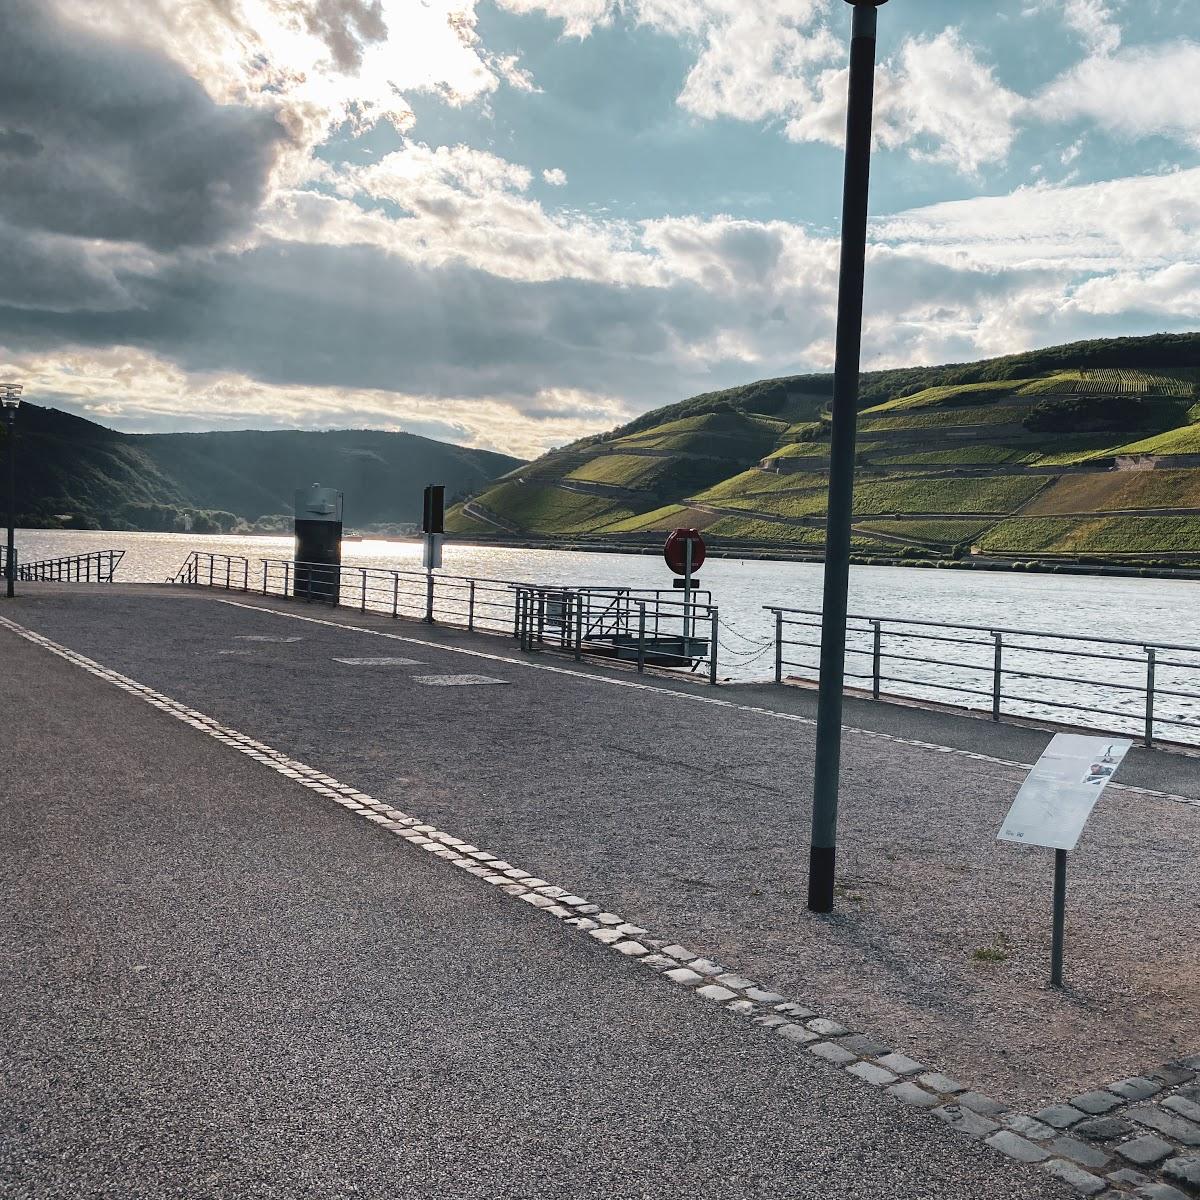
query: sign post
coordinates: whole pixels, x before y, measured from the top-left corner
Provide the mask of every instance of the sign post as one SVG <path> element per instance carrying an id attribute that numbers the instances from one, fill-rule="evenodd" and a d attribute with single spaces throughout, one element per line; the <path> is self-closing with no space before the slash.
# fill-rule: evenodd
<path id="1" fill-rule="evenodd" d="M 423 502 L 423 566 L 427 574 L 425 622 L 432 624 L 434 620 L 434 570 L 442 566 L 442 546 L 444 531 L 444 484 L 431 484 L 424 487 Z"/>
<path id="2" fill-rule="evenodd" d="M 664 546 L 664 559 L 675 574 L 683 576 L 682 584 L 684 593 L 683 639 L 683 655 L 690 658 L 693 629 L 692 596 L 694 584 L 693 572 L 703 565 L 706 555 L 706 546 L 700 532 L 693 528 L 679 528 L 670 533 Z"/>
<path id="3" fill-rule="evenodd" d="M 1098 799 L 1133 744 L 1128 740 L 1059 734 L 1054 737 L 1026 779 L 1002 825 L 998 839 L 1055 849 L 1051 962 L 1051 987 L 1063 988 L 1067 855 L 1075 846 Z"/>

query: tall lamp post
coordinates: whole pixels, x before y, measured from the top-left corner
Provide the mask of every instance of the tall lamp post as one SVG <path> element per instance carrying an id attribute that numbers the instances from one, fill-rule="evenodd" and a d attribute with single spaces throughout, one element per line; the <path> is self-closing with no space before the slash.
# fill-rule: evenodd
<path id="1" fill-rule="evenodd" d="M 7 456 L 7 522 L 6 595 L 10 598 L 14 597 L 16 573 L 15 542 L 15 420 L 23 385 L 17 383 L 0 383 L 0 407 L 6 427 Z"/>
<path id="2" fill-rule="evenodd" d="M 833 909 L 846 638 L 846 624 L 857 423 L 876 46 L 877 8 L 887 0 L 847 0 L 854 8 L 851 46 L 841 250 L 824 582 L 808 906 L 812 912 L 827 913 Z"/>

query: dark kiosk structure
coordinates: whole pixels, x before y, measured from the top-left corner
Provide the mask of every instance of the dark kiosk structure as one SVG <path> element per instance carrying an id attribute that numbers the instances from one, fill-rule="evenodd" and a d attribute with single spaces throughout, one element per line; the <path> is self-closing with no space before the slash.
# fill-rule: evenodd
<path id="1" fill-rule="evenodd" d="M 296 490 L 294 512 L 295 552 L 294 597 L 304 599 L 319 600 L 334 604 L 339 603 L 343 521 L 343 496 L 339 491 L 313 483 L 310 488 Z"/>

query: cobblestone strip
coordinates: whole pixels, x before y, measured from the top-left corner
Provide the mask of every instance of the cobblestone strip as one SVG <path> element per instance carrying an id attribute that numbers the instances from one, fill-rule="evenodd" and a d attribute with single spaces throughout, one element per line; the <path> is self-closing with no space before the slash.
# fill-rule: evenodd
<path id="1" fill-rule="evenodd" d="M 527 668 L 586 679 L 606 685 L 631 688 L 689 702 L 707 704 L 812 727 L 817 723 L 812 718 L 753 705 L 746 705 L 712 696 L 680 691 L 630 680 L 600 676 L 546 663 L 534 663 L 527 660 L 464 647 L 453 646 L 373 628 L 283 611 L 274 608 L 221 598 L 217 602 L 228 606 L 353 632 L 396 640 L 409 644 Z M 948 746 L 847 725 L 844 730 L 848 734 L 935 752 L 963 757 L 1028 773 L 1034 765 Z M 1160 799 L 1200 809 L 1200 799 L 1113 782 L 1108 789 Z"/>
<path id="2" fill-rule="evenodd" d="M 1031 1115 L 1011 1112 L 1005 1105 L 895 1049 L 735 972 L 729 967 L 659 936 L 563 887 L 557 886 L 338 780 L 2 616 L 0 626 L 257 761 L 438 858 L 587 935 L 608 948 L 744 1018 L 907 1105 L 925 1110 L 957 1132 L 1020 1162 L 1035 1163 L 1089 1197 L 1139 1196 L 1147 1200 L 1192 1200 L 1200 1190 L 1200 1055 L 1173 1063 L 1148 1076 L 1127 1079 Z"/>

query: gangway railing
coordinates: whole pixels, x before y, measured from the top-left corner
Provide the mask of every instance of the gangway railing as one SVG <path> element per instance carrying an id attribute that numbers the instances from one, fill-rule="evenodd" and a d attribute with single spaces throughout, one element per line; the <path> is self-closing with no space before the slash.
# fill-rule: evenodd
<path id="1" fill-rule="evenodd" d="M 716 682 L 718 613 L 707 590 L 696 589 L 688 605 L 674 589 L 639 589 L 630 587 L 537 585 L 521 581 L 452 575 L 400 569 L 296 562 L 268 557 L 255 564 L 243 556 L 193 551 L 169 582 L 286 597 L 312 602 L 332 603 L 369 612 L 509 636 L 531 649 L 555 649 L 578 656 L 603 657 L 646 667 L 706 667 L 709 680 Z"/>
<path id="2" fill-rule="evenodd" d="M 110 583 L 125 554 L 125 550 L 104 550 L 31 561 L 22 561 L 19 554 L 15 555 L 16 567 L 15 578 L 19 581 L 70 582 L 87 582 Z M 8 567 L 6 547 L 0 547 L 0 578 L 6 577 Z"/>
<path id="3" fill-rule="evenodd" d="M 1004 716 L 1030 717 L 1139 737 L 1147 747 L 1159 740 L 1200 745 L 1200 645 L 1157 643 L 992 626 L 954 624 L 924 620 L 855 615 L 847 617 L 847 681 L 874 698 L 893 697 L 921 700 L 987 713 L 997 722 Z M 775 621 L 775 682 L 782 683 L 787 675 L 811 682 L 819 679 L 820 611 L 767 606 Z"/>

